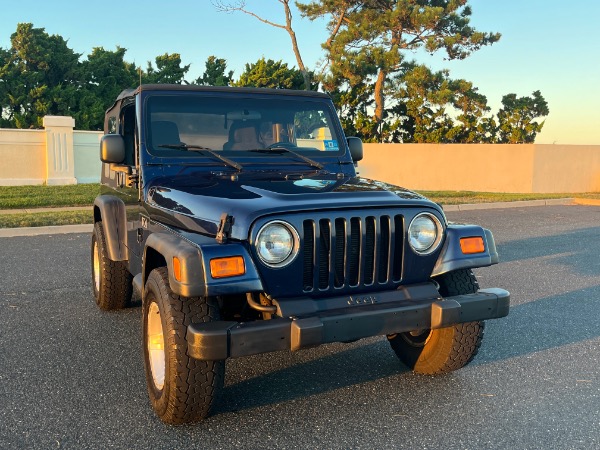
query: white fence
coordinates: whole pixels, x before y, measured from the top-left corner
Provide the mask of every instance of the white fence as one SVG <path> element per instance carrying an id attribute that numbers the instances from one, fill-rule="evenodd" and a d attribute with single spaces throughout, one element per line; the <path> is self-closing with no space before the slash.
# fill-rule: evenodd
<path id="1" fill-rule="evenodd" d="M 103 132 L 74 131 L 74 120 L 70 117 L 46 116 L 43 121 L 44 130 L 34 130 L 0 129 L 0 185 L 8 186 L 13 185 L 37 185 L 42 184 L 57 185 L 98 182 L 101 166 L 99 158 L 99 140 Z"/>

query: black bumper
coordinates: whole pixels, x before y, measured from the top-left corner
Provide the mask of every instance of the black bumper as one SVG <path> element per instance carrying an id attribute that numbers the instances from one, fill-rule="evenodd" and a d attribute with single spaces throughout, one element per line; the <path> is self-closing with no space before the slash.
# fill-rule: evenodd
<path id="1" fill-rule="evenodd" d="M 441 328 L 460 323 L 498 318 L 509 315 L 510 293 L 504 290 L 495 288 L 481 290 L 476 293 L 435 299 L 416 300 L 410 298 L 399 301 L 393 301 L 327 310 L 304 316 L 243 323 L 222 321 L 189 325 L 187 334 L 188 350 L 191 357 L 203 360 L 219 360 L 281 350 L 297 350 L 325 343 L 350 341 L 371 336 L 392 334 L 420 329 Z"/>

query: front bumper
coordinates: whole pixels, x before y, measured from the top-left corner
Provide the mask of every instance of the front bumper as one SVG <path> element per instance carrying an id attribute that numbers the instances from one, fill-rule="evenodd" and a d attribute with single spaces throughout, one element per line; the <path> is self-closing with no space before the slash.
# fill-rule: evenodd
<path id="1" fill-rule="evenodd" d="M 496 288 L 480 290 L 476 293 L 442 298 L 415 298 L 410 295 L 410 288 L 378 295 L 378 303 L 316 311 L 309 314 L 269 320 L 242 323 L 226 321 L 190 324 L 187 332 L 188 352 L 191 357 L 202 360 L 219 360 L 281 350 L 296 350 L 326 343 L 350 341 L 371 336 L 392 334 L 422 329 L 442 328 L 460 323 L 498 318 L 509 315 L 510 292 Z"/>

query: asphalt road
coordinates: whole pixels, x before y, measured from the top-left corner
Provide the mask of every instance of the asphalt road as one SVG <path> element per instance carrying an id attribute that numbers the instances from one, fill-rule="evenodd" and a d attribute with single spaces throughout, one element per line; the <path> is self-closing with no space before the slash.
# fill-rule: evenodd
<path id="1" fill-rule="evenodd" d="M 373 338 L 346 345 L 334 344 L 295 353 L 282 352 L 228 361 L 224 397 L 214 416 L 197 426 L 167 427 L 154 416 L 147 398 L 140 350 L 140 307 L 114 313 L 99 312 L 93 301 L 89 285 L 89 234 L 0 238 L 0 448 L 101 448 L 153 449 L 192 448 L 421 448 L 470 449 L 493 448 L 528 449 L 600 449 L 600 207 L 553 206 L 449 213 L 450 220 L 483 224 L 494 232 L 502 261 L 500 265 L 476 271 L 482 287 L 502 287 L 511 291 L 513 304 L 509 317 L 488 322 L 482 349 L 471 365 L 449 375 L 434 377 L 414 375 L 399 363 L 384 338 Z"/>

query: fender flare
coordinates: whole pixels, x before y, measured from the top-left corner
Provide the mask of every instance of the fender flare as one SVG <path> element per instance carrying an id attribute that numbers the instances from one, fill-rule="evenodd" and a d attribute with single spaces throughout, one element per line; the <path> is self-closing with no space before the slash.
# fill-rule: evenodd
<path id="1" fill-rule="evenodd" d="M 238 243 L 201 245 L 196 245 L 176 234 L 164 232 L 155 232 L 149 236 L 144 247 L 143 287 L 152 267 L 146 267 L 149 260 L 147 251 L 151 249 L 163 256 L 167 266 L 170 286 L 172 292 L 185 297 L 202 296 L 206 297 L 210 296 L 240 294 L 248 292 L 263 291 L 262 283 L 254 264 L 244 246 Z M 243 256 L 246 271 L 244 275 L 214 279 L 210 272 L 210 259 L 229 256 Z M 180 280 L 175 279 L 173 257 L 178 257 L 180 264 Z"/>
<path id="2" fill-rule="evenodd" d="M 102 220 L 105 237 L 107 244 L 107 250 L 109 258 L 113 261 L 127 261 L 129 257 L 127 243 L 127 219 L 125 203 L 117 197 L 109 195 L 98 195 L 94 201 L 94 222 Z"/>
<path id="3" fill-rule="evenodd" d="M 464 225 L 452 224 L 447 227 L 446 234 L 446 238 L 442 249 L 431 275 L 432 277 L 460 269 L 474 268 L 490 266 L 498 263 L 499 259 L 494 239 L 490 230 L 474 225 Z M 475 254 L 463 255 L 460 245 L 460 239 L 466 237 L 482 237 L 484 244 L 484 252 Z"/>

